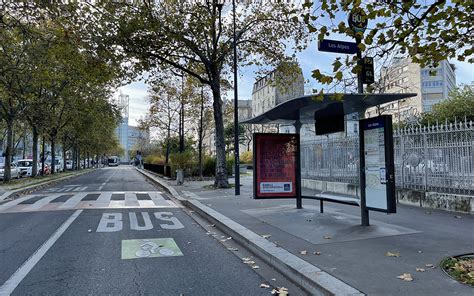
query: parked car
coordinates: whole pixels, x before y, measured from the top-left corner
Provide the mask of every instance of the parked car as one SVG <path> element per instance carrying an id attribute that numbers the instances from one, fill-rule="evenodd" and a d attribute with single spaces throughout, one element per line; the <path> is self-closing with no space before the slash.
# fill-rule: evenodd
<path id="1" fill-rule="evenodd" d="M 66 160 L 66 169 L 68 170 L 72 170 L 73 168 L 73 161 L 71 160 Z"/>
<path id="2" fill-rule="evenodd" d="M 33 160 L 31 159 L 22 159 L 15 162 L 19 171 L 21 176 L 31 176 L 32 174 Z M 38 166 L 37 166 L 38 168 L 40 167 Z"/>
<path id="3" fill-rule="evenodd" d="M 19 179 L 20 177 L 20 172 L 17 167 L 15 163 L 12 162 L 11 165 L 11 171 L 10 175 L 12 179 L 14 178 Z M 4 163 L 1 163 L 0 166 L 0 179 L 3 180 L 4 176 L 4 170 L 5 166 Z"/>
<path id="4" fill-rule="evenodd" d="M 55 160 L 55 172 L 58 173 L 63 172 L 64 170 L 64 163 L 62 158 L 60 157 L 56 157 Z M 46 162 L 51 169 L 51 162 L 52 160 L 49 156 L 47 160 L 46 161 Z"/>

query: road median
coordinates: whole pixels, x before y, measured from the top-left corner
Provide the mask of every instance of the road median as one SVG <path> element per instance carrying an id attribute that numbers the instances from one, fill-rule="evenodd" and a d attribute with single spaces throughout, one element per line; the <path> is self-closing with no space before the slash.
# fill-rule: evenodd
<path id="1" fill-rule="evenodd" d="M 37 190 L 42 188 L 56 183 L 62 181 L 69 179 L 89 173 L 96 169 L 86 169 L 78 172 L 74 172 L 64 176 L 52 177 L 39 180 L 35 183 L 25 184 L 25 186 L 20 186 L 23 184 L 14 184 L 19 186 L 12 187 L 4 192 L 0 194 L 0 202 L 8 199 L 12 199 L 25 193 L 30 193 Z"/>

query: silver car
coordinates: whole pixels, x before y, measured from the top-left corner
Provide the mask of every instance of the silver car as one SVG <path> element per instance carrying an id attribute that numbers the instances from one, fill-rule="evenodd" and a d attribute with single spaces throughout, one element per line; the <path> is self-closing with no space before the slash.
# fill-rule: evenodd
<path id="1" fill-rule="evenodd" d="M 11 165 L 11 178 L 15 178 L 19 179 L 20 177 L 20 172 L 15 164 L 15 163 L 12 162 Z M 0 179 L 3 180 L 4 176 L 4 168 L 5 164 L 3 163 L 1 163 L 0 166 Z"/>

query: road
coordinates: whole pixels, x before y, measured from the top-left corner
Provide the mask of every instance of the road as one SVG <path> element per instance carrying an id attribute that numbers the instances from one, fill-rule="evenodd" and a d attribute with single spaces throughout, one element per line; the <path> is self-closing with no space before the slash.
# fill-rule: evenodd
<path id="1" fill-rule="evenodd" d="M 299 295 L 304 293 L 266 265 L 258 261 L 228 238 L 195 214 L 181 208 L 130 166 L 120 166 L 116 168 L 104 168 L 57 184 L 51 187 L 0 205 L 0 295 L 104 295 L 149 295 L 270 295 L 271 289 L 260 288 L 260 284 L 269 283 L 272 287 L 283 286 L 289 287 L 292 295 Z M 242 256 L 250 257 L 255 263 L 242 263 Z"/>

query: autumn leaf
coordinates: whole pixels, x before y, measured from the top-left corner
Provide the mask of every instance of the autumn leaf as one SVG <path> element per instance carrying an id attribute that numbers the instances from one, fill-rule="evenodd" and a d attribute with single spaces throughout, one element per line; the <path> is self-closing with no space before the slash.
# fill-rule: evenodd
<path id="1" fill-rule="evenodd" d="M 403 275 L 397 276 L 397 278 L 402 280 L 405 281 L 413 281 L 413 279 L 411 275 L 412 274 L 406 273 L 401 274 Z"/>

